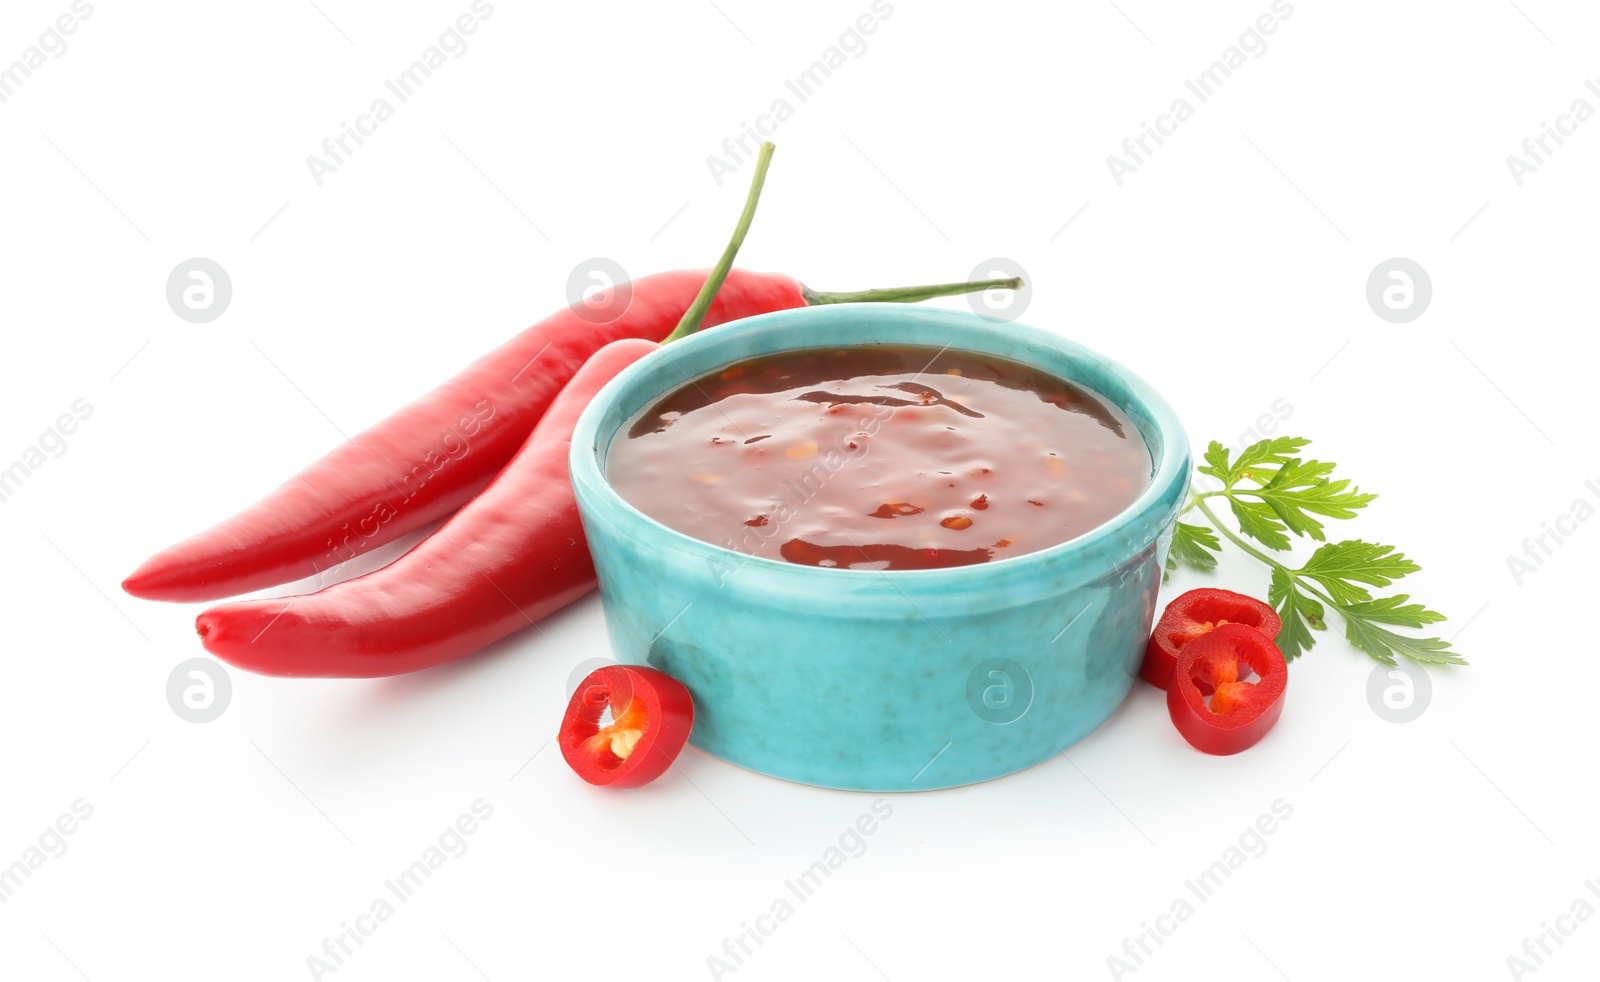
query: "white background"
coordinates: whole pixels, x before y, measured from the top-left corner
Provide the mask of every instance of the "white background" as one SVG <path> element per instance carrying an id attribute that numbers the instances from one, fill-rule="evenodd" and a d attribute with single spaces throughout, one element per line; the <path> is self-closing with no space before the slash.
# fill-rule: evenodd
<path id="1" fill-rule="evenodd" d="M 290 979 L 480 797 L 494 816 L 332 976 L 342 980 L 565 978 L 585 974 L 693 979 L 868 807 L 873 796 L 817 790 L 754 775 L 689 749 L 680 775 L 622 795 L 582 785 L 550 746 L 574 666 L 607 653 L 601 609 L 592 598 L 476 658 L 404 678 L 293 682 L 232 673 L 233 703 L 214 723 L 185 723 L 166 704 L 168 673 L 200 651 L 189 607 L 134 601 L 116 585 L 145 555 L 226 515 L 565 300 L 566 277 L 584 259 L 609 256 L 634 273 L 710 264 L 734 222 L 750 168 L 716 185 L 705 161 L 869 9 L 867 0 L 496 5 L 469 45 L 318 187 L 305 162 L 468 8 L 468 1 L 96 4 L 67 47 L 0 105 L 0 281 L 4 290 L 0 463 L 17 459 L 79 397 L 95 409 L 67 446 L 1 505 L 0 866 L 15 860 L 80 797 L 94 813 L 0 909 L 0 973 L 15 979 Z M 1293 817 L 1129 978 L 1507 978 L 1507 957 L 1570 909 L 1600 865 L 1592 839 L 1594 702 L 1600 681 L 1590 589 L 1600 523 L 1587 523 L 1518 586 L 1506 563 L 1600 478 L 1592 418 L 1597 121 L 1588 121 L 1518 187 L 1505 159 L 1577 99 L 1600 70 L 1599 13 L 1584 3 L 1301 3 L 1252 58 L 1119 188 L 1105 163 L 1268 8 L 1268 2 L 896 3 L 866 45 L 780 126 L 769 187 L 741 263 L 835 290 L 961 279 L 988 256 L 1020 262 L 1035 289 L 1023 321 L 1063 332 L 1126 363 L 1171 398 L 1195 439 L 1234 443 L 1279 398 L 1294 409 L 1286 428 L 1381 498 L 1344 533 L 1397 544 L 1426 567 L 1406 585 L 1443 612 L 1470 668 L 1431 672 L 1432 702 L 1415 723 L 1386 723 L 1367 703 L 1372 661 L 1331 632 L 1293 670 L 1288 712 L 1264 744 L 1234 759 L 1202 757 L 1176 737 L 1159 693 L 1141 684 L 1109 724 L 1060 758 L 988 785 L 891 798 L 893 817 L 728 978 L 909 979 L 1006 976 L 1092 978 L 1280 797 Z M 197 255 L 231 272 L 233 304 L 209 325 L 185 324 L 165 304 L 168 272 Z M 1367 274 L 1392 255 L 1426 266 L 1435 296 L 1421 318 L 1394 326 L 1366 306 Z M 11 0 L 0 11 L 0 65 L 20 55 L 69 3 Z M 1535 977 L 1591 979 L 1600 963 L 1600 917 L 1574 926 Z M 1261 594 L 1264 571 L 1231 559 L 1211 582 Z"/>

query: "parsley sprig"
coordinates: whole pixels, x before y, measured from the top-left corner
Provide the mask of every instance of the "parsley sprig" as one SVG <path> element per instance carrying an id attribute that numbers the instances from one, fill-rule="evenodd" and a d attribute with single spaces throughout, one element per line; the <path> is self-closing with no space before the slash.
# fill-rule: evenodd
<path id="1" fill-rule="evenodd" d="M 1268 599 L 1284 623 L 1276 643 L 1290 661 L 1315 646 L 1315 631 L 1326 630 L 1326 611 L 1331 608 L 1344 621 L 1349 642 L 1380 662 L 1394 666 L 1398 656 L 1426 664 L 1467 664 L 1446 641 L 1400 633 L 1391 627 L 1420 628 L 1446 618 L 1401 593 L 1375 598 L 1369 588 L 1385 588 L 1421 567 L 1391 546 L 1352 539 L 1327 543 L 1324 519 L 1350 519 L 1377 497 L 1331 475 L 1336 464 L 1298 456 L 1311 441 L 1295 436 L 1261 440 L 1234 455 L 1214 440 L 1196 471 L 1221 483 L 1219 488 L 1193 491 L 1181 514 L 1197 509 L 1211 524 L 1177 523 L 1166 568 L 1171 571 L 1183 563 L 1203 571 L 1214 570 L 1223 537 L 1270 569 Z M 1244 536 L 1277 553 L 1292 551 L 1291 535 L 1323 543 L 1300 567 L 1292 567 L 1257 548 Z M 1239 531 L 1224 523 L 1212 505 L 1225 500 Z"/>

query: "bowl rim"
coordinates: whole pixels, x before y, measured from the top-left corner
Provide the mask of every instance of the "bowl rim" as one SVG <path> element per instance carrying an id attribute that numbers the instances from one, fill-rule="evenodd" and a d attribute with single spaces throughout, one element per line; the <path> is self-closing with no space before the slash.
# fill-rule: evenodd
<path id="1" fill-rule="evenodd" d="M 1152 386 L 1117 362 L 1060 334 L 1006 319 L 947 309 L 892 303 L 857 303 L 800 307 L 751 316 L 708 328 L 649 353 L 624 369 L 597 392 L 577 421 L 569 450 L 569 470 L 580 507 L 602 501 L 616 515 L 714 566 L 756 564 L 768 574 L 840 588 L 872 582 L 852 574 L 890 574 L 933 590 L 971 585 L 976 577 L 993 578 L 1045 564 L 1093 557 L 1121 543 L 1126 554 L 1109 565 L 1114 568 L 1139 551 L 1127 544 L 1127 529 L 1165 509 L 1161 503 L 1179 487 L 1178 503 L 1187 491 L 1193 459 L 1187 435 L 1174 409 Z M 805 566 L 754 555 L 689 535 L 659 522 L 625 499 L 607 480 L 600 462 L 600 423 L 618 397 L 659 364 L 705 348 L 736 347 L 740 339 L 770 331 L 791 331 L 791 322 L 852 318 L 914 323 L 925 329 L 949 325 L 990 328 L 996 337 L 1019 337 L 1051 348 L 1092 371 L 1116 378 L 1161 436 L 1161 452 L 1157 456 L 1134 414 L 1090 383 L 1067 379 L 1110 403 L 1133 422 L 1154 463 L 1150 483 L 1121 511 L 1081 536 L 1038 550 L 980 564 L 912 570 L 859 570 Z M 726 364 L 783 351 L 845 346 L 834 343 L 808 343 L 798 330 L 795 344 L 776 346 L 760 355 L 734 355 Z M 1017 360 L 1013 355 L 954 343 L 948 345 L 975 354 Z M 862 345 L 890 343 L 937 347 L 911 338 L 891 341 L 862 341 Z M 684 383 L 678 380 L 640 402 L 641 407 Z M 1059 378 L 1062 374 L 1050 366 L 1030 366 Z M 689 373 L 673 362 L 686 381 L 704 373 Z M 603 442 L 608 448 L 617 431 L 611 431 Z"/>

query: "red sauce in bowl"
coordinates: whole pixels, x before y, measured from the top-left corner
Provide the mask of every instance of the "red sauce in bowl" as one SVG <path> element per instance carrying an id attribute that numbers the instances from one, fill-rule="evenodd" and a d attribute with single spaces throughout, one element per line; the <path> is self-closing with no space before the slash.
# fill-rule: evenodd
<path id="1" fill-rule="evenodd" d="M 1066 542 L 1106 522 L 1133 502 L 1151 481 L 1152 459 L 1136 429 L 1123 414 L 1088 390 L 1014 361 L 966 352 L 902 344 L 791 351 L 745 361 L 687 383 L 642 411 L 611 446 L 605 466 L 608 481 L 623 498 L 656 521 L 686 534 L 745 554 L 810 566 L 872 570 L 926 569 L 978 564 L 1028 553 Z"/>

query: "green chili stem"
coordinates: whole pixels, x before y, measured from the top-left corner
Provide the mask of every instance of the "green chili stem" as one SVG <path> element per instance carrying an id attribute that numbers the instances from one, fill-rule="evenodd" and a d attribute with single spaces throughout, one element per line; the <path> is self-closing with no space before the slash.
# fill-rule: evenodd
<path id="1" fill-rule="evenodd" d="M 803 287 L 806 304 L 813 306 L 831 304 L 868 302 L 891 302 L 912 303 L 934 298 L 979 292 L 991 289 L 1020 289 L 1024 284 L 1020 277 L 918 286 L 886 288 L 849 292 L 819 292 Z"/>
<path id="2" fill-rule="evenodd" d="M 727 277 L 752 222 L 775 147 L 772 142 L 764 142 L 760 146 L 752 181 L 743 210 L 730 241 L 694 300 L 683 316 L 676 328 L 662 343 L 666 344 L 693 333 L 698 330 L 718 291 Z"/>

